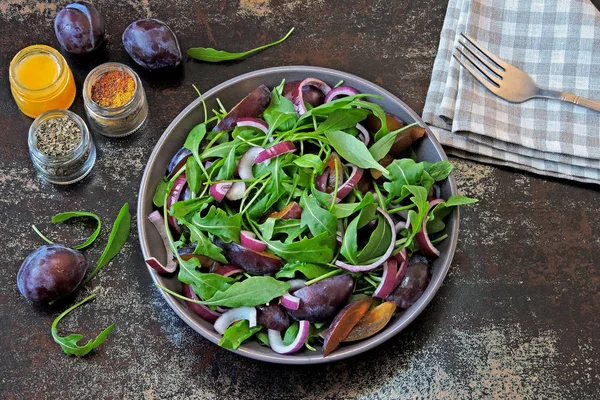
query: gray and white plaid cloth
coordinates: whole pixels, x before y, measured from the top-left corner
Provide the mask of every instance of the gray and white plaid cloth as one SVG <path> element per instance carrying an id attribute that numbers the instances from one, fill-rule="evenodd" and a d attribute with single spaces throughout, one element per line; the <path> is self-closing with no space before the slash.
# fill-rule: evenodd
<path id="1" fill-rule="evenodd" d="M 589 0 L 450 0 L 433 69 L 432 79 L 424 108 L 423 118 L 450 154 L 483 162 L 513 167 L 544 175 L 600 184 L 600 113 L 557 100 L 535 99 L 519 104 L 509 103 L 489 92 L 462 68 L 452 56 L 458 34 L 464 32 L 475 38 L 492 52 L 504 60 L 524 70 L 542 87 L 569 92 L 600 101 L 600 14 Z"/>

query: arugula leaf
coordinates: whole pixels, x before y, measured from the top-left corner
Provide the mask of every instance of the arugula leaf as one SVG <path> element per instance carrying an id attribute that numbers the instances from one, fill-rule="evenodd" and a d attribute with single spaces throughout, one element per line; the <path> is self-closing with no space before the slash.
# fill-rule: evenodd
<path id="1" fill-rule="evenodd" d="M 276 41 L 244 52 L 232 53 L 226 51 L 218 50 L 211 48 L 197 47 L 188 49 L 187 52 L 188 56 L 201 61 L 210 62 L 218 62 L 234 60 L 247 56 L 253 53 L 261 51 L 281 43 L 287 39 L 295 29 L 293 28 L 283 37 Z"/>
<path id="2" fill-rule="evenodd" d="M 291 344 L 296 338 L 298 334 L 299 328 L 299 322 L 295 322 L 290 325 L 286 331 L 282 340 L 284 345 L 287 346 Z"/>
<path id="3" fill-rule="evenodd" d="M 374 197 L 372 192 L 367 192 L 363 198 L 360 203 L 338 203 L 333 206 L 332 213 L 339 219 L 348 217 L 354 213 L 360 210 L 369 205 L 374 204 Z"/>
<path id="4" fill-rule="evenodd" d="M 290 284 L 268 276 L 253 276 L 242 281 L 235 283 L 225 291 L 218 291 L 207 301 L 202 304 L 210 305 L 223 306 L 235 308 L 244 306 L 251 307 L 267 303 L 274 299 L 283 295 L 290 288 Z"/>
<path id="5" fill-rule="evenodd" d="M 330 235 L 326 232 L 309 239 L 305 238 L 293 243 L 283 243 L 279 241 L 265 241 L 270 250 L 275 254 L 288 261 L 295 261 L 313 263 L 328 263 L 334 258 L 336 246 L 335 235 Z"/>
<path id="6" fill-rule="evenodd" d="M 200 167 L 198 163 L 195 158 L 189 157 L 186 162 L 186 179 L 191 191 L 195 194 L 199 192 L 201 188 L 202 181 L 202 172 Z"/>
<path id="7" fill-rule="evenodd" d="M 122 207 L 113 225 L 107 244 L 94 269 L 85 280 L 82 285 L 86 284 L 88 282 L 106 265 L 118 254 L 128 238 L 130 231 L 131 216 L 129 212 L 129 207 L 127 202 Z"/>
<path id="8" fill-rule="evenodd" d="M 299 263 L 289 263 L 285 264 L 283 268 L 277 272 L 275 276 L 277 279 L 282 278 L 294 278 L 296 273 L 297 272 L 301 273 L 308 279 L 313 279 L 330 272 L 335 269 L 320 264 L 308 263 L 301 262 Z"/>
<path id="9" fill-rule="evenodd" d="M 414 160 L 407 158 L 402 159 L 396 160 L 387 167 L 390 177 L 389 176 L 390 182 L 385 182 L 383 185 L 385 190 L 389 193 L 390 197 L 398 197 L 397 201 L 400 201 L 408 196 L 411 193 L 404 187 L 408 185 L 419 185 L 422 183 L 424 172 L 424 163 L 415 163 Z M 426 184 L 429 180 L 429 185 L 425 187 L 428 192 L 432 182 L 431 178 L 425 180 Z"/>
<path id="10" fill-rule="evenodd" d="M 305 231 L 305 227 L 303 227 L 300 220 L 294 219 L 287 219 L 287 220 L 269 217 L 263 224 L 259 224 L 258 227 L 264 240 L 271 240 L 275 234 L 286 234 L 289 238 L 285 242 L 293 240 Z"/>
<path id="11" fill-rule="evenodd" d="M 95 241 L 101 230 L 101 221 L 99 217 L 95 214 L 90 212 L 80 211 L 72 211 L 60 213 L 54 216 L 51 221 L 53 223 L 63 222 L 73 218 L 83 217 L 87 218 L 88 217 L 95 219 L 97 223 L 96 229 L 90 236 L 87 240 L 80 244 L 72 247 L 74 249 L 80 250 L 91 245 Z M 37 234 L 44 240 L 52 245 L 53 242 L 45 236 L 33 225 L 32 227 Z"/>
<path id="12" fill-rule="evenodd" d="M 418 123 L 413 123 L 397 130 L 389 133 L 384 136 L 373 144 L 369 149 L 369 151 L 375 160 L 379 161 L 387 155 L 392 147 L 398 134 L 405 130 L 410 128 Z"/>
<path id="13" fill-rule="evenodd" d="M 197 198 L 191 199 L 174 203 L 171 207 L 170 214 L 175 217 L 181 219 L 192 213 L 199 212 L 206 208 L 208 204 L 212 201 L 212 197 L 199 197 Z"/>
<path id="14" fill-rule="evenodd" d="M 236 166 L 235 157 L 235 151 L 232 149 L 226 157 L 223 165 L 220 169 L 215 180 L 223 180 L 230 179 L 234 174 Z"/>
<path id="15" fill-rule="evenodd" d="M 368 110 L 353 108 L 349 109 L 336 109 L 324 122 L 320 124 L 315 132 L 319 133 L 335 131 L 341 131 L 350 128 L 354 128 L 356 124 L 365 119 L 369 112 Z"/>
<path id="16" fill-rule="evenodd" d="M 301 216 L 301 227 L 308 227 L 313 236 L 316 236 L 325 232 L 335 237 L 337 229 L 337 220 L 336 216 L 320 206 L 316 199 L 312 196 L 307 196 L 306 191 L 301 198 L 302 213 Z"/>
<path id="17" fill-rule="evenodd" d="M 238 243 L 240 239 L 241 223 L 241 214 L 229 215 L 223 210 L 212 205 L 206 217 L 201 217 L 199 213 L 198 213 L 192 217 L 192 223 L 199 229 L 210 233 L 220 237 L 223 241 L 228 242 L 234 241 Z"/>
<path id="18" fill-rule="evenodd" d="M 330 131 L 325 133 L 327 138 L 338 154 L 351 163 L 361 168 L 371 169 L 372 168 L 376 169 L 382 172 L 384 176 L 389 177 L 389 172 L 376 161 L 371 154 L 363 142 L 349 134 L 342 131 Z"/>
<path id="19" fill-rule="evenodd" d="M 346 229 L 341 245 L 340 252 L 350 263 L 354 265 L 359 265 L 356 257 L 358 250 L 357 238 L 358 232 L 358 224 L 362 214 L 363 214 L 363 210 L 361 210 L 360 214 L 353 219 Z"/>
<path id="20" fill-rule="evenodd" d="M 199 156 L 199 151 L 200 145 L 205 136 L 207 132 L 206 126 L 205 122 L 197 125 L 192 129 L 188 135 L 184 144 L 184 147 L 191 151 L 198 164 L 201 164 L 201 160 Z"/>
<path id="21" fill-rule="evenodd" d="M 257 333 L 256 334 L 257 339 L 261 342 L 261 344 L 266 346 L 269 347 L 270 347 L 270 345 L 267 332 L 263 330 L 262 330 Z"/>
<path id="22" fill-rule="evenodd" d="M 234 281 L 234 279 L 229 277 L 225 277 L 221 275 L 213 273 L 200 273 L 194 274 L 193 282 L 189 283 L 196 294 L 203 300 L 209 299 L 218 291 L 224 291 L 228 289 Z"/>
<path id="23" fill-rule="evenodd" d="M 418 213 L 411 209 L 408 213 L 408 217 L 411 222 L 410 227 L 410 232 L 405 243 L 401 247 L 407 247 L 411 246 L 415 236 L 421 229 L 424 217 L 426 219 L 429 206 L 427 199 L 428 190 L 421 186 L 408 185 L 404 187 L 413 195 L 410 199 L 417 207 Z"/>
<path id="24" fill-rule="evenodd" d="M 449 176 L 453 169 L 453 165 L 449 162 L 444 160 L 435 163 L 423 162 L 424 166 L 424 170 L 436 181 L 441 181 L 445 179 Z"/>
<path id="25" fill-rule="evenodd" d="M 432 234 L 443 231 L 445 228 L 444 218 L 452 212 L 453 207 L 475 203 L 479 200 L 459 195 L 455 195 L 450 197 L 447 201 L 436 205 L 429 214 L 429 218 L 427 224 L 427 233 Z"/>
<path id="26" fill-rule="evenodd" d="M 384 255 L 391 242 L 392 234 L 390 226 L 380 214 L 377 219 L 377 227 L 372 232 L 368 242 L 363 249 L 358 252 L 357 259 L 358 263 L 361 264 L 373 259 L 379 258 Z"/>
<path id="27" fill-rule="evenodd" d="M 188 222 L 189 221 L 182 220 L 185 226 L 187 226 L 190 231 L 190 240 L 197 243 L 196 249 L 194 250 L 194 254 L 204 255 L 224 264 L 228 262 L 222 253 L 222 249 L 214 244 L 208 237 L 193 224 Z"/>
<path id="28" fill-rule="evenodd" d="M 236 350 L 246 340 L 251 337 L 263 328 L 260 326 L 256 326 L 252 328 L 249 327 L 249 322 L 246 320 L 241 320 L 232 325 L 225 331 L 218 344 L 222 347 L 233 350 Z"/>
<path id="29" fill-rule="evenodd" d="M 299 124 L 299 123 L 313 116 L 325 116 L 329 115 L 335 111 L 339 109 L 352 107 L 359 103 L 360 98 L 371 97 L 376 98 L 383 99 L 381 96 L 361 93 L 356 95 L 348 96 L 339 98 L 314 108 L 308 109 L 308 111 L 301 116 L 296 124 L 296 128 Z M 364 103 L 372 104 L 373 103 L 363 102 Z"/>
<path id="30" fill-rule="evenodd" d="M 270 104 L 263 113 L 263 117 L 269 126 L 269 134 L 279 129 L 284 131 L 292 129 L 298 118 L 296 111 L 292 102 L 286 98 L 282 96 L 282 91 L 285 80 L 281 84 L 273 89 Z"/>
<path id="31" fill-rule="evenodd" d="M 113 329 L 115 325 L 113 323 L 105 329 L 94 339 L 89 341 L 83 346 L 78 345 L 78 343 L 84 336 L 80 334 L 71 334 L 65 337 L 61 337 L 58 333 L 57 327 L 60 320 L 76 308 L 82 305 L 95 297 L 95 294 L 92 294 L 85 299 L 69 308 L 58 316 L 53 322 L 51 327 L 51 331 L 54 341 L 60 345 L 65 354 L 80 357 L 85 356 L 104 342 L 107 336 Z"/>
<path id="32" fill-rule="evenodd" d="M 169 182 L 166 178 L 163 178 L 158 184 L 153 198 L 153 202 L 155 206 L 161 208 L 164 206 L 164 202 L 167 195 L 168 190 Z"/>
<path id="33" fill-rule="evenodd" d="M 379 119 L 381 123 L 381 127 L 375 135 L 375 141 L 379 141 L 382 137 L 388 133 L 387 116 L 385 112 L 382 107 L 377 104 L 367 101 L 361 100 L 357 100 L 353 105 L 360 108 L 364 109 L 369 110 Z M 376 96 L 371 96 L 377 98 Z"/>
<path id="34" fill-rule="evenodd" d="M 306 154 L 300 157 L 299 157 L 294 160 L 294 164 L 302 168 L 310 168 L 317 172 L 319 172 L 322 170 L 324 163 L 317 155 L 313 154 Z"/>

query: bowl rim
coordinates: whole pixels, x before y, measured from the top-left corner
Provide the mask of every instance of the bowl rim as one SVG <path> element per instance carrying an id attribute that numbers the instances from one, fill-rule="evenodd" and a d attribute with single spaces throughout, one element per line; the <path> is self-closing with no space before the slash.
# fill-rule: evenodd
<path id="1" fill-rule="evenodd" d="M 449 255 L 447 263 L 441 266 L 441 272 L 437 278 L 430 281 L 426 290 L 416 303 L 404 312 L 401 320 L 371 337 L 356 343 L 354 348 L 341 348 L 326 357 L 319 353 L 304 356 L 300 355 L 289 356 L 276 353 L 268 354 L 259 353 L 254 350 L 243 345 L 236 350 L 228 350 L 237 354 L 256 360 L 279 364 L 294 365 L 308 365 L 325 363 L 337 361 L 360 354 L 382 344 L 407 327 L 426 307 L 431 301 L 441 286 L 447 274 L 455 253 L 458 237 L 460 218 L 459 208 L 455 208 L 455 222 L 449 235 L 450 239 L 448 251 Z M 447 159 L 447 155 L 433 133 L 416 112 L 396 96 L 378 85 L 355 75 L 345 72 L 329 68 L 308 66 L 293 65 L 266 68 L 249 72 L 230 79 L 215 86 L 203 94 L 203 98 L 207 98 L 227 87 L 235 85 L 249 78 L 254 78 L 273 74 L 297 72 L 308 74 L 330 74 L 335 75 L 346 81 L 355 81 L 367 86 L 374 87 L 381 91 L 387 99 L 399 105 L 416 121 L 426 129 L 427 135 L 435 149 L 443 158 Z M 141 248 L 144 259 L 148 258 L 150 254 L 143 227 L 145 224 L 139 220 L 143 212 L 143 201 L 152 182 L 149 182 L 151 169 L 156 160 L 159 150 L 167 140 L 181 120 L 201 102 L 202 98 L 197 98 L 182 110 L 173 120 L 164 131 L 151 152 L 144 170 L 138 194 L 137 212 L 138 216 L 137 230 Z M 163 291 L 159 290 L 161 295 L 167 303 L 182 320 L 204 338 L 218 345 L 218 339 L 205 333 L 205 328 L 200 325 L 190 316 L 191 312 L 185 305 Z M 456 182 L 453 173 L 447 178 L 451 194 L 457 194 Z M 146 265 L 154 284 L 158 283 L 160 275 L 155 271 Z"/>

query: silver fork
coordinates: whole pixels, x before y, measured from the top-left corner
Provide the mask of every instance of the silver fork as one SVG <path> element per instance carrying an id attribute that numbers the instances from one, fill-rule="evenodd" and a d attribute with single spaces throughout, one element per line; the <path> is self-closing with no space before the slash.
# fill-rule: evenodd
<path id="1" fill-rule="evenodd" d="M 540 88 L 530 76 L 520 69 L 500 59 L 468 35 L 461 33 L 456 50 L 463 57 L 459 57 L 455 52 L 453 55 L 460 65 L 470 72 L 472 76 L 494 94 L 510 102 L 519 103 L 535 98 L 543 98 L 556 99 L 582 106 L 600 112 L 600 102 L 584 98 L 570 93 Z"/>

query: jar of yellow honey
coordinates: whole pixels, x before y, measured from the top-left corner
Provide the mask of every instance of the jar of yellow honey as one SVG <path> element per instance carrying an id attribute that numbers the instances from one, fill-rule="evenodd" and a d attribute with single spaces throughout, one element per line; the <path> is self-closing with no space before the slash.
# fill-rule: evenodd
<path id="1" fill-rule="evenodd" d="M 46 111 L 54 109 L 68 109 L 74 100 L 76 91 L 72 72 L 62 55 L 57 50 L 45 45 L 34 45 L 25 48 L 15 55 L 10 65 L 9 75 L 12 94 L 20 110 L 28 116 L 34 118 Z"/>

